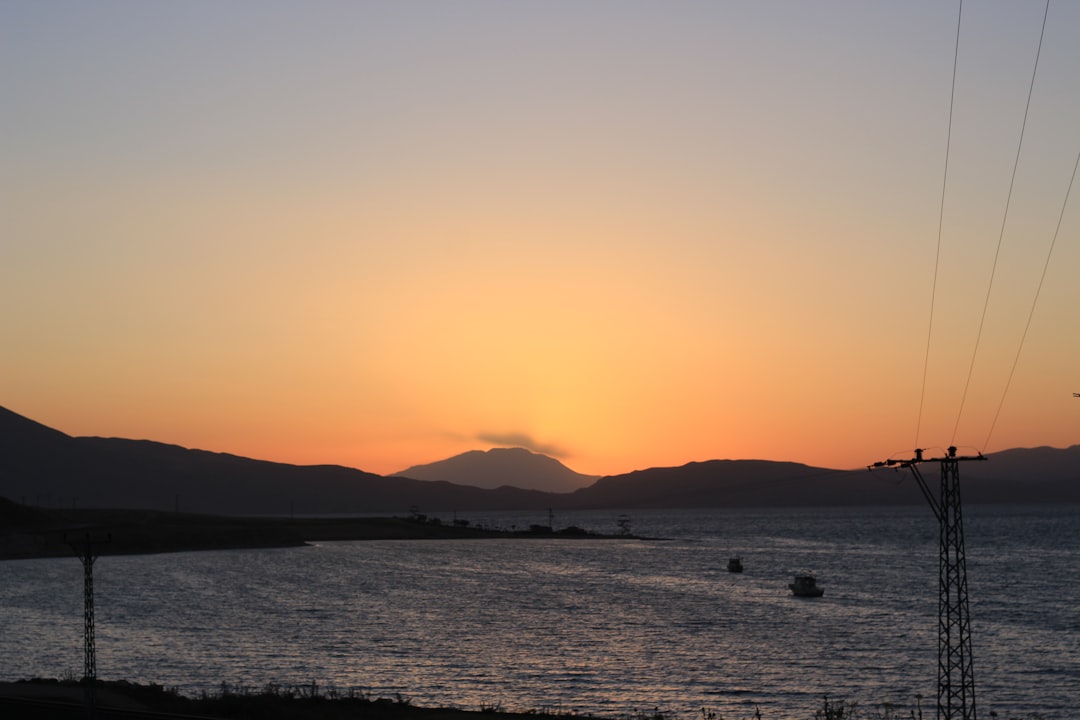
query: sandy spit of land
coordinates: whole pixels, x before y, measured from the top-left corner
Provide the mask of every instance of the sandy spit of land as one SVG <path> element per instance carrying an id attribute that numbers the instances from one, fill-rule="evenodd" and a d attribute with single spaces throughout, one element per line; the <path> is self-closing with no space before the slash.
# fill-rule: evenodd
<path id="1" fill-rule="evenodd" d="M 327 541 L 409 539 L 524 538 L 549 537 L 599 538 L 609 537 L 573 527 L 555 530 L 538 527 L 517 531 L 486 529 L 463 523 L 449 524 L 422 517 L 282 518 L 221 516 L 138 510 L 43 510 L 18 506 L 22 510 L 0 513 L 0 560 L 70 556 L 79 553 L 89 538 L 94 553 L 99 555 L 142 554 L 186 551 L 297 546 Z"/>

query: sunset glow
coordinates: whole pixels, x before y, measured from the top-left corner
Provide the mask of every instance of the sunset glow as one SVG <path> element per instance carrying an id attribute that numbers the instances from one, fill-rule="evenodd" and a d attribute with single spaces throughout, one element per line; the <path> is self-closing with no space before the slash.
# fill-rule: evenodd
<path id="1" fill-rule="evenodd" d="M 957 18 L 951 3 L 497 3 L 469 0 L 453 3 L 0 3 L 0 405 L 69 434 L 142 438 L 296 464 L 339 464 L 385 474 L 473 449 L 519 444 L 553 456 L 581 473 L 608 474 L 715 458 L 764 458 L 851 469 L 904 451 L 953 444 L 979 451 L 1080 443 L 1080 187 L 1065 202 L 1080 143 L 1080 4 L 1051 4 L 1011 197 L 1006 206 L 1042 24 L 1042 3 L 986 2 L 963 10 L 940 254 L 937 247 Z"/>

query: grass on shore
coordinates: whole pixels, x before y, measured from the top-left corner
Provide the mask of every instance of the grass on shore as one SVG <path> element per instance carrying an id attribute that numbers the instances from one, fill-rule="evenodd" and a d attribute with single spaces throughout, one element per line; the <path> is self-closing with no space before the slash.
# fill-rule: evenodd
<path id="1" fill-rule="evenodd" d="M 141 685 L 124 681 L 97 681 L 98 695 L 103 706 L 105 697 L 121 698 L 127 703 L 137 704 L 141 709 L 158 713 L 191 715 L 232 720 L 548 720 L 600 719 L 566 712 L 543 710 L 516 712 L 505 711 L 499 704 L 483 705 L 475 710 L 456 708 L 430 708 L 415 706 L 409 698 L 398 694 L 393 699 L 373 697 L 370 693 L 354 688 L 344 690 L 315 683 L 300 685 L 268 684 L 260 689 L 223 683 L 216 691 L 204 691 L 196 697 L 183 696 L 178 689 L 154 684 Z M 933 706 L 927 707 L 925 719 L 921 698 L 917 698 L 913 707 L 903 708 L 887 702 L 872 710 L 865 710 L 856 703 L 830 699 L 827 695 L 820 706 L 808 720 L 929 720 L 936 714 Z M 83 686 L 79 680 L 34 679 L 16 682 L 78 691 Z M 751 717 L 737 718 L 723 715 L 703 707 L 700 720 L 770 720 L 757 709 Z M 655 709 L 607 720 L 673 720 L 671 716 Z M 1003 717 L 999 720 L 1043 720 L 1039 714 Z"/>

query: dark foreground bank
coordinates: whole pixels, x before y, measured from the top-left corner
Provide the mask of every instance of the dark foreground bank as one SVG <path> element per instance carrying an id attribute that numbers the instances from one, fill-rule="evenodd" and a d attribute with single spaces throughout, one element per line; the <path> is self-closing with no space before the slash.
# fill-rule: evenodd
<path id="1" fill-rule="evenodd" d="M 100 720 L 140 718 L 208 718 L 236 720 L 460 720 L 530 720 L 568 716 L 543 713 L 508 713 L 495 708 L 472 710 L 449 708 L 424 708 L 414 706 L 404 698 L 374 699 L 357 692 L 340 693 L 315 686 L 284 688 L 273 686 L 254 692 L 224 689 L 220 692 L 197 698 L 190 698 L 158 685 L 139 685 L 121 681 L 117 682 L 99 682 L 95 690 L 94 717 Z M 64 720 L 87 717 L 86 688 L 77 682 L 36 679 L 11 683 L 0 683 L 0 717 L 33 720 Z"/>
<path id="2" fill-rule="evenodd" d="M 416 707 L 403 697 L 391 699 L 374 698 L 356 691 L 340 692 L 315 685 L 292 687 L 269 686 L 259 691 L 225 688 L 198 698 L 189 698 L 159 685 L 139 685 L 122 681 L 98 683 L 95 689 L 93 711 L 89 711 L 85 686 L 75 681 L 35 680 L 0 683 L 0 717 L 33 720 L 71 720 L 93 716 L 97 720 L 182 720 L 461 720 L 586 720 L 581 716 L 549 711 L 507 712 L 498 707 L 473 709 Z M 871 709 L 824 697 L 821 705 L 808 720 L 928 720 L 936 714 L 932 699 L 925 708 L 921 701 L 912 709 L 886 705 Z M 669 720 L 659 709 L 610 720 Z M 703 707 L 701 720 L 771 720 L 757 712 L 750 718 L 725 718 Z M 1010 716 L 1001 720 L 1043 720 L 1036 713 L 1020 717 Z"/>

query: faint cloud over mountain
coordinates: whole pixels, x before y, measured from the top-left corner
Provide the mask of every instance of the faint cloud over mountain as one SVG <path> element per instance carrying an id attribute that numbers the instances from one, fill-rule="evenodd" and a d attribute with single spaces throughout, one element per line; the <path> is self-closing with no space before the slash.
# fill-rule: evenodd
<path id="1" fill-rule="evenodd" d="M 527 433 L 478 433 L 475 439 L 491 444 L 508 447 L 517 447 L 524 448 L 536 453 L 559 458 L 566 458 L 570 456 L 569 452 L 558 446 L 551 444 L 538 442 Z"/>
<path id="2" fill-rule="evenodd" d="M 393 475 L 423 481 L 441 481 L 458 485 L 489 489 L 506 487 L 555 493 L 571 493 L 592 484 L 598 477 L 577 473 L 550 456 L 539 454 L 522 447 L 494 448 L 485 451 L 473 450 L 438 462 L 411 467 Z"/>

